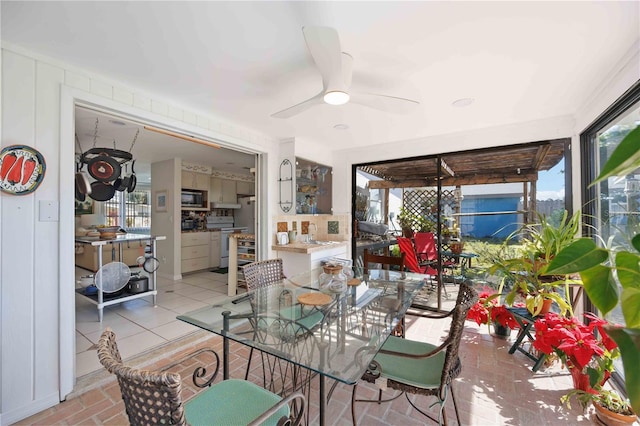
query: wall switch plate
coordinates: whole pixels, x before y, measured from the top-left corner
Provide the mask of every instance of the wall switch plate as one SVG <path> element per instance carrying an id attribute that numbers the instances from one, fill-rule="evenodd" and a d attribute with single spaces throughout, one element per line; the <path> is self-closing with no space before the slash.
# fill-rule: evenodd
<path id="1" fill-rule="evenodd" d="M 54 222 L 59 220 L 59 203 L 56 201 L 39 200 L 39 221 L 54 221 Z"/>

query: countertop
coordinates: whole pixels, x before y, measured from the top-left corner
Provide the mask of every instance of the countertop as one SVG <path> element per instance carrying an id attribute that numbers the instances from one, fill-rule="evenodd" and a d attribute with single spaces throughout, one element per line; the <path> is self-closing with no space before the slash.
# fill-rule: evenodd
<path id="1" fill-rule="evenodd" d="M 347 241 L 334 241 L 330 244 L 313 244 L 297 242 L 284 245 L 272 245 L 272 249 L 278 251 L 283 251 L 296 253 L 307 254 L 335 248 L 340 247 L 346 246 L 350 243 Z"/>
<path id="2" fill-rule="evenodd" d="M 208 232 L 220 232 L 221 230 L 221 228 L 213 228 L 209 229 L 205 229 L 187 230 L 182 230 L 181 233 L 189 233 Z"/>

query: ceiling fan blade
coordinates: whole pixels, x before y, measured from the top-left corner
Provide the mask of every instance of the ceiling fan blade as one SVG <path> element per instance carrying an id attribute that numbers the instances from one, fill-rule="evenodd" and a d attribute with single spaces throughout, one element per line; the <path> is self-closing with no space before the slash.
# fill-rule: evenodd
<path id="1" fill-rule="evenodd" d="M 420 104 L 419 102 L 414 100 L 378 94 L 366 93 L 351 93 L 350 102 L 356 103 L 365 106 L 387 112 L 396 113 L 409 113 L 415 110 Z"/>
<path id="2" fill-rule="evenodd" d="M 324 92 L 320 92 L 320 93 L 309 99 L 303 102 L 280 111 L 275 113 L 271 115 L 271 117 L 285 119 L 293 116 L 305 111 L 311 107 L 318 104 L 322 104 L 323 100 Z"/>
<path id="3" fill-rule="evenodd" d="M 343 69 L 341 49 L 338 33 L 334 28 L 328 27 L 322 27 L 308 26 L 303 28 L 304 38 L 310 53 L 314 60 L 322 76 L 323 82 L 323 87 L 325 92 L 332 91 L 346 91 L 343 75 Z"/>

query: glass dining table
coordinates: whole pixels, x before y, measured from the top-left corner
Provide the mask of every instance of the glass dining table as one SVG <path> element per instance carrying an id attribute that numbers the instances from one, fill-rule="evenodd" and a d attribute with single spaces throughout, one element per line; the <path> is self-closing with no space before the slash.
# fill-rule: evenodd
<path id="1" fill-rule="evenodd" d="M 229 378 L 229 341 L 235 341 L 283 361 L 297 370 L 289 378 L 288 391 L 301 390 L 309 395 L 309 382 L 316 374 L 319 378 L 319 424 L 325 425 L 327 404 L 333 388 L 327 393 L 326 379 L 333 379 L 336 383 L 355 384 L 366 370 L 370 362 L 399 322 L 429 278 L 425 275 L 386 270 L 370 269 L 367 275 L 344 284 L 323 289 L 319 289 L 320 268 L 273 283 L 221 304 L 206 307 L 180 315 L 178 319 L 223 337 L 223 378 Z M 291 370 L 271 368 L 270 374 Z"/>

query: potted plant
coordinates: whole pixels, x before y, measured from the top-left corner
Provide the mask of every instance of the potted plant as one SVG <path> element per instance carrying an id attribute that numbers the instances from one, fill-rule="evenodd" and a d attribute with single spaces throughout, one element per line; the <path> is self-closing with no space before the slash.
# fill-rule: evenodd
<path id="1" fill-rule="evenodd" d="M 606 331 L 618 344 L 624 368 L 626 387 L 631 405 L 636 412 L 640 412 L 640 255 L 640 234 L 636 233 L 631 239 L 631 246 L 629 250 L 609 250 L 599 247 L 591 238 L 581 238 L 559 252 L 547 268 L 548 274 L 564 274 L 579 273 L 586 293 L 601 315 L 605 315 L 617 307 L 621 308 L 625 323 L 625 327 L 611 326 L 606 327 Z M 620 143 L 604 166 L 601 173 L 593 183 L 596 183 L 613 176 L 625 176 L 640 167 L 640 127 L 635 127 Z M 618 289 L 618 281 L 622 288 L 622 294 Z"/>
<path id="2" fill-rule="evenodd" d="M 505 305 L 499 304 L 498 300 L 500 295 L 499 293 L 495 293 L 492 289 L 487 288 L 479 293 L 478 301 L 471 307 L 467 316 L 467 320 L 474 321 L 479 325 L 486 324 L 490 332 L 492 323 L 494 327 L 494 334 L 500 337 L 505 337 L 509 336 L 511 329 L 518 328 L 518 323 L 512 315 L 507 309 Z"/>
<path id="3" fill-rule="evenodd" d="M 590 393 L 595 393 L 609 378 L 614 369 L 613 360 L 619 356 L 619 351 L 614 340 L 609 337 L 604 328 L 609 323 L 591 314 L 584 314 L 590 320 L 587 325 L 576 317 L 569 318 L 550 311 L 543 317 L 536 320 L 534 324 L 536 334 L 533 346 L 540 351 L 548 355 L 555 355 L 571 374 L 574 384 L 574 388 Z"/>
<path id="4" fill-rule="evenodd" d="M 414 230 L 416 223 L 417 216 L 410 212 L 409 210 L 402 207 L 399 214 L 397 218 L 398 223 L 402 231 L 403 236 L 408 238 L 412 238 Z"/>
<path id="5" fill-rule="evenodd" d="M 570 399 L 574 396 L 585 409 L 589 403 L 593 404 L 596 417 L 604 424 L 608 426 L 622 426 L 635 424 L 637 416 L 627 399 L 623 398 L 616 392 L 612 390 L 601 389 L 594 393 L 579 390 L 575 390 L 562 397 L 562 401 L 570 408 Z"/>
<path id="6" fill-rule="evenodd" d="M 591 314 L 584 314 L 590 321 L 586 324 L 574 317 L 570 318 L 563 317 L 555 313 L 551 312 L 535 321 L 536 337 L 533 343 L 535 348 L 548 355 L 555 355 L 570 372 L 574 383 L 574 389 L 562 397 L 561 401 L 570 407 L 570 399 L 575 396 L 585 409 L 590 401 L 595 407 L 597 417 L 606 425 L 612 426 L 616 425 L 631 424 L 635 422 L 636 416 L 628 402 L 614 391 L 602 389 L 614 370 L 613 360 L 619 356 L 619 350 L 614 340 L 610 338 L 606 332 L 607 321 L 601 319 Z"/>
<path id="7" fill-rule="evenodd" d="M 567 299 L 569 292 L 569 284 L 572 283 L 567 274 L 548 275 L 546 271 L 551 260 L 565 247 L 575 240 L 579 225 L 579 212 L 569 217 L 566 210 L 558 225 L 552 224 L 545 215 L 538 215 L 538 223 L 525 225 L 510 235 L 503 244 L 504 248 L 500 252 L 508 255 L 495 257 L 493 265 L 489 269 L 490 274 L 497 274 L 503 277 L 502 284 L 509 286 L 509 291 L 505 297 L 505 303 L 512 306 L 519 296 L 524 299 L 526 307 L 532 315 L 537 316 L 548 312 L 553 302 L 557 304 L 563 315 L 568 311 L 572 314 L 570 304 Z M 507 250 L 506 246 L 517 237 L 521 238 L 520 247 L 513 256 L 512 251 Z M 563 296 L 557 291 L 562 288 Z"/>

